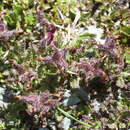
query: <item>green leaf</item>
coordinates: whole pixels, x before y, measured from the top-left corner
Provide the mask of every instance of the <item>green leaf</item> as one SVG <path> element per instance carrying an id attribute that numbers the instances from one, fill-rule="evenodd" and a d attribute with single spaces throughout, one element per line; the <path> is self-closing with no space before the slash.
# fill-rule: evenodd
<path id="1" fill-rule="evenodd" d="M 73 11 L 69 10 L 69 17 L 70 17 L 73 22 L 74 20 L 76 16 L 76 15 Z"/>
<path id="2" fill-rule="evenodd" d="M 0 122 L 0 129 L 2 130 L 6 129 L 5 124 L 5 122 Z"/>
<path id="3" fill-rule="evenodd" d="M 95 34 L 91 34 L 86 32 L 87 33 L 83 33 L 79 35 L 79 39 L 82 40 L 84 40 L 90 38 L 94 38 L 95 36 Z"/>
<path id="4" fill-rule="evenodd" d="M 121 33 L 125 34 L 126 36 L 130 36 L 130 26 L 123 26 L 121 29 Z"/>
<path id="5" fill-rule="evenodd" d="M 59 108 L 58 109 L 59 111 L 67 117 L 79 123 L 84 126 L 90 128 L 91 128 L 95 127 L 91 125 L 81 121 L 77 119 L 71 115 L 69 113 L 64 111 L 63 109 Z"/>
<path id="6" fill-rule="evenodd" d="M 4 17 L 7 22 L 10 26 L 16 26 L 17 21 L 18 19 L 18 15 L 15 15 L 17 14 L 13 12 L 9 14 L 8 14 Z"/>
<path id="7" fill-rule="evenodd" d="M 116 83 L 116 87 L 117 86 L 121 88 L 126 88 L 127 87 L 123 78 L 121 77 L 119 77 Z"/>
<path id="8" fill-rule="evenodd" d="M 130 73 L 126 72 L 122 72 L 118 75 L 122 77 L 126 77 L 130 76 Z"/>
<path id="9" fill-rule="evenodd" d="M 17 4 L 13 4 L 13 7 L 14 11 L 17 15 L 22 13 L 23 9 L 23 7 L 22 6 Z"/>
<path id="10" fill-rule="evenodd" d="M 21 2 L 22 3 L 27 6 L 29 6 L 33 3 L 35 2 L 32 0 L 20 0 Z"/>
<path id="11" fill-rule="evenodd" d="M 126 63 L 130 64 L 130 48 L 128 49 L 127 49 L 125 54 L 126 62 Z"/>
<path id="12" fill-rule="evenodd" d="M 0 51 L 0 55 L 1 57 L 4 53 L 3 49 L 2 48 L 1 46 Z"/>
<path id="13" fill-rule="evenodd" d="M 81 18 L 84 19 L 88 19 L 90 17 L 90 13 L 87 12 L 86 14 L 86 12 L 84 13 L 85 12 L 81 13 Z"/>
<path id="14" fill-rule="evenodd" d="M 30 15 L 31 16 L 26 16 L 25 19 L 26 24 L 29 25 L 34 25 L 36 21 L 34 16 Z"/>

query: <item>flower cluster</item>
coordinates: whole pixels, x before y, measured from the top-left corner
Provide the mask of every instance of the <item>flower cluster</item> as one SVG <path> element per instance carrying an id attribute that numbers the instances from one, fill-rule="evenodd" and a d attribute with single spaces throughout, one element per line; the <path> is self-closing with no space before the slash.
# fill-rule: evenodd
<path id="1" fill-rule="evenodd" d="M 5 22 L 1 19 L 0 20 L 0 40 L 7 40 L 11 37 L 15 35 L 14 34 L 17 32 L 14 30 L 10 31 L 8 30 Z"/>
<path id="2" fill-rule="evenodd" d="M 9 60 L 12 65 L 17 71 L 19 74 L 24 74 L 25 73 L 25 69 L 23 65 L 17 63 L 14 59 L 11 59 Z"/>
<path id="3" fill-rule="evenodd" d="M 43 36 L 41 37 L 43 37 L 40 42 L 40 46 L 41 48 L 45 48 L 46 46 L 54 43 L 53 38 L 54 40 L 54 36 L 56 29 L 55 25 L 46 20 L 44 17 L 43 11 L 40 9 L 38 9 L 37 12 L 38 21 L 40 22 L 40 26 L 44 26 L 43 27 L 45 26 L 48 30 L 48 31 L 45 37 Z"/>
<path id="4" fill-rule="evenodd" d="M 108 81 L 108 77 L 106 73 L 104 72 L 105 71 L 98 67 L 99 63 L 100 65 L 100 60 L 98 59 L 93 59 L 89 61 L 82 61 L 75 64 L 78 66 L 80 72 L 82 69 L 85 73 L 85 79 L 88 80 L 86 81 L 91 80 L 95 77 L 100 77 L 101 79 L 101 81 L 106 82 L 104 81 Z"/>
<path id="5" fill-rule="evenodd" d="M 117 56 L 118 52 L 118 51 L 115 44 L 116 44 L 115 38 L 114 40 L 112 37 L 107 37 L 107 39 L 105 43 L 106 44 L 101 45 L 103 44 L 97 44 L 98 48 L 102 51 L 107 52 L 105 53 L 109 54 L 113 56 Z"/>
<path id="6" fill-rule="evenodd" d="M 40 57 L 42 58 L 39 58 L 39 60 L 43 60 L 46 64 L 53 64 L 61 68 L 66 68 L 67 66 L 67 62 L 66 64 L 65 58 L 67 51 L 67 49 L 59 49 L 57 47 L 53 55 L 51 56 L 47 56 L 44 58 Z"/>
<path id="7" fill-rule="evenodd" d="M 58 101 L 53 94 L 51 94 L 48 92 L 44 92 L 39 95 L 29 96 L 22 96 L 18 99 L 22 100 L 28 104 L 31 104 L 31 107 L 27 109 L 28 114 L 32 115 L 38 112 L 39 112 L 41 116 L 44 116 L 48 111 L 49 113 L 49 110 L 58 105 Z"/>
<path id="8" fill-rule="evenodd" d="M 20 76 L 20 81 L 24 82 L 25 81 L 29 81 L 37 78 L 38 76 L 36 72 L 26 72 Z"/>
<path id="9" fill-rule="evenodd" d="M 23 65 L 17 63 L 14 59 L 10 59 L 10 63 L 11 63 L 18 73 L 19 74 L 18 81 L 22 83 L 24 83 L 26 89 L 31 89 L 32 87 L 32 82 L 33 80 L 38 78 L 38 74 L 36 72 L 32 72 L 26 71 L 26 70 Z"/>

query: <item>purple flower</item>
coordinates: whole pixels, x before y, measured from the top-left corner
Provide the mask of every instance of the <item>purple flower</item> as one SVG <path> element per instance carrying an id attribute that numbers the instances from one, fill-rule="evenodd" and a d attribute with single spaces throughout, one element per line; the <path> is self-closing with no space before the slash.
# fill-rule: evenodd
<path id="1" fill-rule="evenodd" d="M 48 56 L 44 58 L 40 57 L 42 58 L 38 58 L 38 60 L 42 60 L 43 61 L 47 64 L 53 64 L 57 66 L 62 68 L 66 68 L 68 66 L 65 60 L 65 58 L 67 51 L 66 49 L 59 49 L 57 47 L 53 55 L 52 56 Z"/>
<path id="2" fill-rule="evenodd" d="M 5 30 L 5 26 L 1 24 L 0 25 L 0 32 L 3 32 Z"/>
<path id="3" fill-rule="evenodd" d="M 37 101 L 37 96 L 22 96 L 22 100 L 30 104 L 32 104 Z"/>
<path id="4" fill-rule="evenodd" d="M 53 62 L 53 60 L 51 56 L 47 56 L 44 58 L 44 62 L 47 64 L 52 64 Z"/>
<path id="5" fill-rule="evenodd" d="M 10 37 L 15 36 L 13 35 L 17 32 L 15 30 L 11 31 L 7 30 L 6 24 L 1 20 L 0 23 L 0 40 L 8 40 Z"/>
<path id="6" fill-rule="evenodd" d="M 20 81 L 29 81 L 37 78 L 38 76 L 39 75 L 35 72 L 26 72 L 20 76 Z"/>
<path id="7" fill-rule="evenodd" d="M 43 11 L 40 9 L 37 10 L 37 15 L 38 21 L 39 21 L 41 26 L 46 26 L 48 28 L 49 32 L 55 33 L 56 29 L 55 25 L 51 23 L 46 19 L 45 19 Z"/>
<path id="8" fill-rule="evenodd" d="M 110 37 L 108 37 L 106 42 L 104 43 L 106 44 L 100 45 L 101 44 L 97 45 L 99 49 L 111 55 L 116 56 L 118 53 L 118 51 L 115 44 L 115 39 L 114 39 Z"/>
<path id="9" fill-rule="evenodd" d="M 45 45 L 50 45 L 52 42 L 54 38 L 54 34 L 52 32 L 48 32 L 47 34 L 47 38 L 43 38 L 40 42 L 41 48 L 45 48 L 47 46 Z"/>
<path id="10" fill-rule="evenodd" d="M 23 65 L 17 64 L 15 60 L 14 59 L 10 59 L 10 62 L 17 71 L 19 74 L 24 74 L 25 73 L 25 69 Z"/>
<path id="11" fill-rule="evenodd" d="M 15 32 L 16 31 L 3 31 L 5 32 L 0 32 L 0 40 L 8 40 L 10 37 L 14 36 Z"/>
<path id="12" fill-rule="evenodd" d="M 77 64 L 79 68 L 79 71 L 84 70 L 85 74 L 85 79 L 87 80 L 91 80 L 95 77 L 100 77 L 103 82 L 107 81 L 108 80 L 108 76 L 106 74 L 102 69 L 98 67 L 98 65 L 100 62 L 100 60 L 96 59 L 92 59 L 94 60 L 86 61 L 82 61 L 78 63 Z"/>
<path id="13" fill-rule="evenodd" d="M 48 26 L 49 32 L 54 33 L 55 33 L 56 29 L 55 25 L 50 23 L 49 25 L 48 23 Z"/>
<path id="14" fill-rule="evenodd" d="M 82 70 L 83 68 L 86 72 L 90 71 L 94 71 L 94 66 L 88 62 L 84 61 L 82 61 L 77 64 L 79 65 Z"/>
<path id="15" fill-rule="evenodd" d="M 52 41 L 54 37 L 54 34 L 52 32 L 48 32 L 47 35 L 47 40 L 46 38 L 47 41 L 48 46 Z"/>
<path id="16" fill-rule="evenodd" d="M 42 10 L 39 8 L 37 10 L 37 15 L 38 21 L 39 21 L 41 26 L 48 24 L 48 21 L 44 18 L 44 14 Z"/>
<path id="17" fill-rule="evenodd" d="M 51 23 L 47 20 L 44 18 L 44 15 L 42 10 L 40 9 L 38 9 L 37 14 L 37 16 L 41 26 L 46 27 L 48 31 L 45 37 L 44 36 L 40 42 L 41 47 L 39 48 L 44 48 L 48 45 L 49 45 L 53 42 L 54 36 L 54 32 L 55 34 L 56 29 L 55 25 Z"/>
<path id="18" fill-rule="evenodd" d="M 67 66 L 67 62 L 66 64 L 65 58 L 67 51 L 66 49 L 56 49 L 55 53 L 53 54 L 52 59 L 55 64 L 60 67 L 66 68 Z"/>
<path id="19" fill-rule="evenodd" d="M 32 106 L 31 110 L 29 109 L 26 111 L 30 112 L 28 113 L 32 115 L 33 114 L 36 112 L 41 112 L 39 113 L 45 114 L 52 108 L 56 106 L 57 106 L 58 102 L 57 99 L 53 99 L 53 96 L 48 92 L 43 92 L 42 94 L 33 96 L 21 96 L 23 97 L 19 98 L 28 104 L 31 104 Z M 32 110 L 34 111 L 31 111 Z"/>

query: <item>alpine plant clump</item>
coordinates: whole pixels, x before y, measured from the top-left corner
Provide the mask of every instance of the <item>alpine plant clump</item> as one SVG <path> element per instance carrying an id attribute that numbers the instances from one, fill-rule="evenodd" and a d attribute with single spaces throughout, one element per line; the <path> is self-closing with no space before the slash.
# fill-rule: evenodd
<path id="1" fill-rule="evenodd" d="M 9 122 L 9 127 L 6 129 L 15 129 L 14 126 L 10 127 L 10 124 L 18 124 L 16 128 L 17 129 L 21 128 L 22 122 L 25 130 L 26 123 L 29 126 L 26 120 L 26 116 L 21 114 L 26 113 L 30 120 L 31 119 L 33 128 L 26 128 L 31 130 L 46 127 L 51 130 L 54 122 L 56 127 L 53 129 L 62 129 L 59 124 L 67 124 L 62 121 L 66 120 L 69 122 L 71 129 L 113 129 L 116 124 L 116 129 L 121 126 L 127 125 L 129 120 L 127 116 L 129 103 L 128 101 L 130 81 L 129 58 L 129 53 L 125 52 L 126 47 L 129 51 L 129 44 L 130 28 L 129 26 L 121 30 L 123 28 L 118 28 L 115 32 L 113 24 L 119 17 L 117 16 L 126 12 L 124 9 L 122 13 L 110 13 L 106 10 L 109 7 L 107 1 L 105 7 L 99 2 L 95 2 L 95 6 L 91 5 L 88 9 L 86 14 L 86 7 L 89 3 L 94 4 L 94 2 L 88 2 L 70 1 L 46 1 L 48 0 L 29 2 L 25 2 L 17 1 L 16 4 L 12 2 L 17 0 L 10 0 L 10 10 L 6 10 L 7 14 L 5 18 L 0 18 L 0 43 L 2 43 L 0 47 L 0 84 L 7 84 L 7 96 L 8 94 L 8 89 L 14 92 L 12 100 L 5 115 L 2 119 Z M 90 34 L 87 29 L 90 24 L 94 24 L 95 28 L 101 27 L 104 32 L 103 34 L 105 38 L 104 44 L 99 43 L 98 40 L 94 40 L 95 34 Z M 95 8 L 99 3 L 99 8 L 94 12 L 92 16 L 88 14 L 91 8 Z M 14 113 L 10 117 L 10 107 L 13 106 L 16 110 L 16 118 Z M 74 7 L 74 10 L 69 9 L 74 6 L 74 4 L 80 3 L 78 7 Z M 8 24 L 10 28 L 17 28 L 14 30 L 10 30 L 7 26 Z M 61 8 L 65 7 L 68 6 L 68 11 Z M 120 17 L 125 19 L 129 14 Z M 6 9 L 9 5 L 7 5 L 2 8 L 0 9 Z M 105 21 L 110 21 L 111 23 L 107 25 Z M 1 2 L 2 4 L 6 4 L 9 2 Z M 16 23 L 10 22 L 16 19 Z M 113 35 L 108 31 L 114 31 Z M 110 9 L 114 10 L 115 5 Z M 88 18 L 94 16 L 94 19 Z M 121 21 L 120 26 L 124 23 Z M 101 16 L 105 14 L 105 18 Z M 110 3 L 114 3 L 112 0 Z M 21 31 L 19 33 L 17 29 Z M 64 118 L 65 115 L 68 118 Z"/>
<path id="2" fill-rule="evenodd" d="M 7 26 L 3 19 L 0 19 L 0 40 L 7 40 L 11 37 L 12 37 L 16 34 L 16 30 L 9 31 L 7 28 Z"/>
<path id="3" fill-rule="evenodd" d="M 43 10 L 42 11 L 39 7 L 37 10 L 37 14 L 38 20 L 40 24 L 41 27 L 45 28 L 46 27 L 47 28 L 47 32 L 45 36 L 41 36 L 43 37 L 40 41 L 40 48 L 43 49 L 47 46 L 51 44 L 54 44 L 54 40 L 53 42 L 54 36 L 56 29 L 55 25 L 51 23 L 46 19 L 45 19 L 44 15 Z"/>
<path id="4" fill-rule="evenodd" d="M 57 67 L 64 68 L 64 69 L 67 68 L 68 65 L 67 64 L 65 59 L 67 51 L 67 49 L 62 49 L 56 48 L 52 56 L 40 57 L 37 59 L 45 62 L 45 64 L 53 64 L 57 66 Z"/>
<path id="5" fill-rule="evenodd" d="M 28 111 L 28 114 L 32 116 L 33 115 L 37 113 L 39 113 L 40 117 L 44 118 L 50 110 L 58 105 L 58 98 L 53 94 L 48 93 L 50 92 L 44 92 L 38 95 L 22 96 L 17 96 L 18 99 L 24 101 L 26 103 L 31 105 L 32 106 L 28 106 L 27 113 Z"/>

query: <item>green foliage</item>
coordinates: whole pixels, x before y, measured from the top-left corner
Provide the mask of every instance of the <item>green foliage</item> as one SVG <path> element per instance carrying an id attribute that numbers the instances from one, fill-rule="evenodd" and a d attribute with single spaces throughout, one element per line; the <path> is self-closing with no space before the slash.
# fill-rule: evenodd
<path id="1" fill-rule="evenodd" d="M 51 128 L 53 123 L 58 129 L 62 129 L 62 121 L 64 117 L 68 117 L 71 121 L 70 129 L 112 129 L 129 129 L 129 116 L 130 103 L 128 99 L 129 94 L 130 76 L 130 51 L 129 47 L 130 41 L 130 34 L 129 15 L 130 11 L 127 6 L 129 2 L 125 5 L 123 5 L 118 1 L 108 0 L 110 1 L 102 0 L 89 1 L 79 0 L 29 0 L 12 0 L 4 1 L 0 1 L 0 14 L 1 18 L 0 29 L 0 85 L 6 85 L 6 90 L 4 95 L 0 94 L 0 104 L 2 99 L 10 104 L 5 108 L 1 107 L 0 118 L 1 116 L 0 129 L 16 130 L 37 129 L 43 126 Z M 37 95 L 37 100 L 39 95 L 47 92 L 51 98 L 46 100 L 47 101 L 43 103 L 46 107 L 53 97 L 57 101 L 57 105 L 49 106 L 49 111 L 44 115 L 40 107 L 41 104 L 34 106 L 39 103 L 33 97 L 28 100 L 28 96 L 32 96 Z M 109 40 L 102 45 L 97 39 L 99 31 L 96 35 L 93 29 L 93 33 L 89 33 L 87 27 L 94 26 L 103 30 L 103 34 L 101 34 L 101 38 L 107 39 Z M 70 100 L 74 97 L 77 97 L 72 100 L 80 99 L 76 105 L 64 106 L 64 99 Z M 66 91 L 69 91 L 69 97 L 65 96 Z M 14 30 L 14 35 L 9 36 L 12 30 Z M 1 31 L 3 27 L 5 27 L 3 31 Z"/>
<path id="2" fill-rule="evenodd" d="M 126 59 L 126 63 L 130 64 L 130 49 L 128 49 L 130 48 L 126 49 L 125 55 Z"/>

